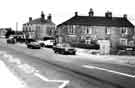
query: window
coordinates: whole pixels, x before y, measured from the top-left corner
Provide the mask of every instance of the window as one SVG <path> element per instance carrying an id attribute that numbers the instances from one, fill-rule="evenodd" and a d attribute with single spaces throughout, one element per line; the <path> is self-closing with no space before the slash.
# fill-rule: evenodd
<path id="1" fill-rule="evenodd" d="M 73 25 L 73 29 L 77 28 L 76 27 L 76 25 Z"/>
<path id="2" fill-rule="evenodd" d="M 106 35 L 107 34 L 111 34 L 111 28 L 110 27 L 106 27 L 105 30 Z"/>
<path id="3" fill-rule="evenodd" d="M 128 28 L 124 27 L 122 28 L 121 29 L 121 33 L 124 34 L 128 34 Z"/>
<path id="4" fill-rule="evenodd" d="M 85 44 L 91 44 L 91 40 L 89 39 L 87 40 L 85 40 Z"/>
<path id="5" fill-rule="evenodd" d="M 76 25 L 73 25 L 72 29 L 72 33 L 75 34 L 76 30 Z"/>
<path id="6" fill-rule="evenodd" d="M 134 46 L 134 41 L 129 41 L 128 45 L 130 46 Z"/>
<path id="7" fill-rule="evenodd" d="M 27 26 L 25 29 L 26 29 L 26 32 L 28 32 Z"/>
<path id="8" fill-rule="evenodd" d="M 73 26 L 70 26 L 70 32 L 72 35 L 74 31 L 73 30 Z"/>
<path id="9" fill-rule="evenodd" d="M 69 25 L 67 25 L 67 29 L 69 34 L 70 34 L 71 30 Z"/>
<path id="10" fill-rule="evenodd" d="M 87 30 L 85 26 L 81 26 L 82 34 L 87 34 Z"/>
<path id="11" fill-rule="evenodd" d="M 39 32 L 40 32 L 40 26 L 36 26 L 36 31 Z"/>
<path id="12" fill-rule="evenodd" d="M 88 34 L 92 34 L 92 27 L 88 27 L 87 29 L 88 31 L 87 32 Z"/>
<path id="13" fill-rule="evenodd" d="M 31 32 L 31 27 L 29 27 L 29 31 Z"/>
<path id="14" fill-rule="evenodd" d="M 75 34 L 75 32 L 76 28 L 75 30 L 76 26 L 74 25 L 69 25 L 67 26 L 68 30 L 68 33 L 71 34 Z"/>
<path id="15" fill-rule="evenodd" d="M 86 38 L 83 36 L 81 36 L 81 40 L 84 40 Z"/>
<path id="16" fill-rule="evenodd" d="M 27 27 L 23 26 L 23 32 L 26 32 L 26 28 Z"/>
<path id="17" fill-rule="evenodd" d="M 124 46 L 127 46 L 127 39 L 123 38 L 120 39 L 120 44 Z"/>

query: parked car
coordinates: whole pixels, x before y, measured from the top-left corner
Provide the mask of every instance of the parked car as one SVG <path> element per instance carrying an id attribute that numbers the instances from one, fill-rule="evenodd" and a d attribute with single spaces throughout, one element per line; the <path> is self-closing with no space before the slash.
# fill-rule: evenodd
<path id="1" fill-rule="evenodd" d="M 16 42 L 17 41 L 13 38 L 9 38 L 8 40 L 7 38 L 7 43 L 10 44 L 15 44 Z"/>
<path id="2" fill-rule="evenodd" d="M 36 41 L 39 43 L 42 48 L 43 46 L 44 48 L 45 44 L 44 42 L 46 41 L 40 40 Z"/>
<path id="3" fill-rule="evenodd" d="M 14 37 L 16 40 L 16 42 L 23 43 L 25 43 L 26 38 L 25 40 L 25 38 L 17 37 L 18 36 Z"/>
<path id="4" fill-rule="evenodd" d="M 32 42 L 36 42 L 36 40 L 32 39 L 25 39 L 25 42 L 26 44 Z"/>
<path id="5" fill-rule="evenodd" d="M 52 48 L 54 46 L 55 40 L 51 39 L 50 40 L 46 40 L 44 43 L 45 47 Z"/>
<path id="6" fill-rule="evenodd" d="M 45 47 L 52 48 L 55 42 L 55 40 L 51 39 L 49 40 L 40 40 L 36 41 L 42 46 L 40 47 Z"/>
<path id="7" fill-rule="evenodd" d="M 70 54 L 75 55 L 76 54 L 76 50 L 68 44 L 66 43 L 62 44 L 55 44 L 57 45 L 53 46 L 53 49 L 55 53 L 66 54 Z"/>
<path id="8" fill-rule="evenodd" d="M 40 49 L 41 47 L 39 43 L 35 42 L 29 42 L 31 43 L 27 43 L 27 48 L 36 49 Z"/>
<path id="9" fill-rule="evenodd" d="M 51 36 L 47 36 L 43 38 L 44 41 L 49 40 L 55 40 L 55 38 Z"/>

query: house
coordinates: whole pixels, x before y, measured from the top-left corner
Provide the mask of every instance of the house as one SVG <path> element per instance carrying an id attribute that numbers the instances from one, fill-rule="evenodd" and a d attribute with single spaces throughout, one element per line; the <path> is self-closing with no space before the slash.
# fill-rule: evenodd
<path id="1" fill-rule="evenodd" d="M 41 15 L 41 17 L 36 19 L 32 19 L 32 17 L 29 17 L 29 22 L 28 22 L 24 24 L 23 25 L 23 31 L 25 35 L 26 38 L 41 39 L 42 39 L 47 36 L 52 36 L 53 38 L 55 29 L 55 25 L 52 21 L 52 17 L 50 13 L 47 18 L 46 20 L 45 18 L 45 16 L 42 10 Z"/>
<path id="2" fill-rule="evenodd" d="M 79 16 L 77 11 L 76 13 L 75 11 L 75 15 L 73 17 L 62 23 L 57 26 L 57 41 L 60 42 L 66 42 L 72 44 L 78 44 L 82 43 L 87 44 L 91 44 L 91 42 L 99 40 L 106 40 L 110 41 L 110 44 L 111 48 L 116 49 L 118 48 L 116 47 L 123 45 L 121 46 L 126 46 L 135 43 L 131 40 L 133 40 L 134 29 L 134 25 L 127 19 L 127 15 L 125 14 L 124 13 L 123 17 L 114 17 L 112 16 L 112 12 L 108 11 L 105 14 L 105 16 L 94 16 L 94 12 L 93 9 L 90 9 L 89 13 L 88 11 L 88 16 Z"/>

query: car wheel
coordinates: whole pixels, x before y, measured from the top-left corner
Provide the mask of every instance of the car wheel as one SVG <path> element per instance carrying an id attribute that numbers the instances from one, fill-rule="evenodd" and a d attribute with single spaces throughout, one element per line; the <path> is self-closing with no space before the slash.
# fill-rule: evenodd
<path id="1" fill-rule="evenodd" d="M 61 51 L 61 54 L 65 55 L 65 52 L 63 51 Z"/>
<path id="2" fill-rule="evenodd" d="M 55 50 L 54 51 L 57 55 L 58 52 Z"/>
<path id="3" fill-rule="evenodd" d="M 28 48 L 31 48 L 31 46 L 28 46 Z"/>
<path id="4" fill-rule="evenodd" d="M 54 53 L 58 53 L 55 51 L 54 49 Z"/>

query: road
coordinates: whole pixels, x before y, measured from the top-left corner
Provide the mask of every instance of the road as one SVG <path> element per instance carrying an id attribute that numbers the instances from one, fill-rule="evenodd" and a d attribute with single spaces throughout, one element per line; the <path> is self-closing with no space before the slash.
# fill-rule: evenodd
<path id="1" fill-rule="evenodd" d="M 69 80 L 70 82 L 68 86 L 70 88 L 135 88 L 135 83 L 134 85 L 135 78 L 134 76 L 135 72 L 135 68 L 133 67 L 132 67 L 116 64 L 98 61 L 89 59 L 92 58 L 94 57 L 90 57 L 88 59 L 82 56 L 77 56 L 79 55 L 74 56 L 70 55 L 66 55 L 54 54 L 54 52 L 50 49 L 45 48 L 38 50 L 29 49 L 24 46 L 13 45 L 9 45 L 3 44 L 0 48 L 2 50 L 3 50 L 12 55 L 15 57 L 19 57 L 19 59 L 23 62 L 28 64 L 39 70 L 42 74 L 50 79 L 56 80 L 60 79 L 61 80 Z"/>

